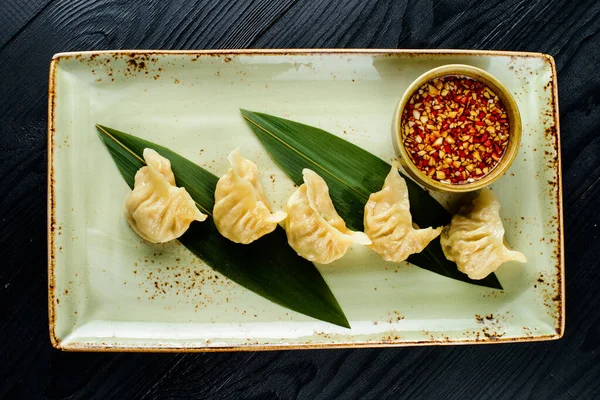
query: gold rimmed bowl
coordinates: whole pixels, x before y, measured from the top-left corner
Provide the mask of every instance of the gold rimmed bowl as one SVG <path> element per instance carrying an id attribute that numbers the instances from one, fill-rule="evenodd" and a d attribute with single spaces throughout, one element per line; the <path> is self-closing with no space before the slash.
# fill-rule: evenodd
<path id="1" fill-rule="evenodd" d="M 394 147 L 404 169 L 413 179 L 427 188 L 438 191 L 449 192 L 466 192 L 478 190 L 492 183 L 506 172 L 516 157 L 521 139 L 522 130 L 520 113 L 513 97 L 503 84 L 490 74 L 482 69 L 467 65 L 457 64 L 451 64 L 432 69 L 418 77 L 407 89 L 399 102 L 395 111 L 392 134 Z M 479 82 L 491 90 L 498 98 L 506 114 L 508 125 L 508 141 L 501 156 L 483 176 L 461 182 L 454 183 L 446 179 L 435 179 L 418 167 L 410 156 L 405 144 L 406 135 L 404 125 L 409 122 L 404 117 L 404 110 L 411 99 L 424 86 L 438 78 L 444 77 L 468 78 Z"/>

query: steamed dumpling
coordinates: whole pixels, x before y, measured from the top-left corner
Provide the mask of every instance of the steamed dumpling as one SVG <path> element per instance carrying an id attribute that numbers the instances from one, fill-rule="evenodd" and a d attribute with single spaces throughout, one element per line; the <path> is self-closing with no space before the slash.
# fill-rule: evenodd
<path id="1" fill-rule="evenodd" d="M 481 193 L 473 202 L 472 206 L 462 208 L 460 213 L 454 216 L 449 226 L 445 228 L 441 235 L 441 243 L 443 252 L 448 260 L 456 262 L 459 270 L 467 275 L 472 279 L 482 279 L 498 269 L 501 264 L 510 261 L 527 262 L 526 257 L 520 252 L 511 250 L 504 245 L 503 237 L 505 232 L 499 213 L 500 205 L 496 197 L 491 190 L 484 188 Z"/>
<path id="2" fill-rule="evenodd" d="M 192 221 L 204 221 L 207 217 L 198 210 L 194 201 L 185 189 L 176 187 L 174 177 L 169 160 L 161 156 L 154 150 L 147 148 L 143 150 L 143 156 L 147 165 L 139 169 L 135 176 L 135 182 L 133 190 L 127 197 L 125 203 L 125 215 L 129 224 L 136 233 L 146 240 L 155 243 L 163 243 L 180 237 L 189 227 Z"/>
<path id="3" fill-rule="evenodd" d="M 285 228 L 290 246 L 301 256 L 310 261 L 325 264 L 330 263 L 342 257 L 353 243 L 367 245 L 372 243 L 364 233 L 349 230 L 343 220 L 337 213 L 331 200 L 326 182 L 317 174 L 311 170 L 304 168 L 303 173 L 304 182 L 288 200 L 287 207 L 288 216 L 285 222 Z"/>
<path id="4" fill-rule="evenodd" d="M 213 214 L 215 225 L 223 236 L 236 243 L 248 244 L 273 231 L 281 221 L 285 219 L 286 213 L 279 211 L 271 213 L 270 207 L 262 186 L 258 179 L 257 166 L 251 161 L 242 157 L 238 148 L 229 154 L 228 159 L 232 167 L 218 182 L 215 191 L 215 204 Z"/>
<path id="5" fill-rule="evenodd" d="M 413 226 L 406 182 L 398 172 L 398 165 L 395 161 L 386 179 L 381 191 L 371 194 L 364 210 L 364 222 L 365 232 L 372 242 L 370 248 L 380 255 L 385 261 L 400 262 L 406 260 L 409 255 L 420 252 L 435 238 L 440 235 L 443 227 L 435 229 L 430 227 L 423 229 L 414 228 Z"/>

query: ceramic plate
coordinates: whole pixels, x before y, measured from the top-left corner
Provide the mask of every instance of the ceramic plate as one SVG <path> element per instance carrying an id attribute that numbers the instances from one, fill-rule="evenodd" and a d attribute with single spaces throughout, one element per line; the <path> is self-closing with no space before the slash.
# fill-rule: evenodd
<path id="1" fill-rule="evenodd" d="M 552 58 L 543 54 L 495 52 L 366 50 L 267 51 L 249 50 L 214 52 L 87 52 L 56 55 L 51 63 L 49 118 L 49 300 L 50 336 L 54 347 L 67 350 L 193 351 L 473 343 L 487 343 L 558 339 L 564 330 L 564 270 L 556 72 Z M 496 273 L 505 290 L 501 291 L 475 286 L 446 278 L 408 264 L 388 264 L 367 248 L 354 248 L 343 258 L 328 266 L 317 266 L 344 310 L 352 328 L 342 328 L 284 309 L 235 284 L 209 268 L 177 242 L 161 245 L 145 243 L 129 227 L 123 215 L 123 201 L 129 190 L 96 132 L 95 122 L 165 145 L 219 176 L 228 171 L 227 154 L 238 145 L 259 167 L 262 181 L 275 209 L 282 209 L 295 187 L 271 159 L 240 115 L 239 108 L 269 113 L 323 128 L 389 161 L 394 158 L 391 140 L 391 122 L 397 102 L 412 81 L 427 70 L 448 63 L 470 64 L 489 71 L 514 94 L 523 119 L 522 147 L 509 172 L 492 186 L 500 201 L 507 242 L 527 256 L 528 264 L 507 263 Z M 453 198 L 439 198 L 446 205 Z"/>

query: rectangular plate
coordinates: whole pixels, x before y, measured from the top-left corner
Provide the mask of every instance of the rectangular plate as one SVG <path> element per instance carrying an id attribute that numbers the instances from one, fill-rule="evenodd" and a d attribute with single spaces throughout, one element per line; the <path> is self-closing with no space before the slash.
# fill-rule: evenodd
<path id="1" fill-rule="evenodd" d="M 51 63 L 49 95 L 49 172 L 48 193 L 50 337 L 55 347 L 67 350 L 208 351 L 505 342 L 559 339 L 564 331 L 564 276 L 562 211 L 556 70 L 551 56 L 529 53 L 458 51 L 350 50 L 244 50 L 181 52 L 87 52 L 56 55 Z M 389 264 L 366 248 L 354 247 L 342 260 L 319 268 L 345 312 L 353 329 L 345 329 L 289 311 L 252 293 L 214 272 L 177 242 L 160 245 L 145 243 L 129 227 L 123 215 L 123 201 L 129 191 L 93 126 L 97 122 L 168 147 L 220 176 L 228 170 L 227 154 L 239 145 L 244 155 L 258 164 L 261 178 L 274 209 L 282 209 L 294 189 L 292 182 L 271 160 L 240 115 L 239 108 L 269 113 L 323 128 L 358 145 L 388 161 L 394 157 L 391 142 L 391 120 L 397 102 L 410 83 L 426 70 L 448 63 L 467 63 L 487 70 L 507 86 L 519 105 L 524 126 L 521 150 L 508 173 L 492 186 L 501 203 L 507 242 L 527 256 L 528 264 L 507 263 L 496 273 L 505 288 L 503 292 L 454 281 L 407 264 Z M 455 199 L 439 198 L 446 203 Z"/>

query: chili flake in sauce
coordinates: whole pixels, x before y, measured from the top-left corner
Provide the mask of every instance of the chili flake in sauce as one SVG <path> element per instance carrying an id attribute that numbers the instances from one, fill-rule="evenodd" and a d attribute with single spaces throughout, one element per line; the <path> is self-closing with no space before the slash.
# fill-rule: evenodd
<path id="1" fill-rule="evenodd" d="M 446 76 L 433 79 L 423 85 L 414 93 L 405 107 L 402 118 L 403 143 L 408 154 L 415 166 L 430 177 L 443 183 L 461 184 L 472 182 L 486 175 L 497 165 L 507 148 L 509 137 L 509 126 L 506 111 L 497 95 L 484 84 L 471 78 L 460 76 Z"/>

